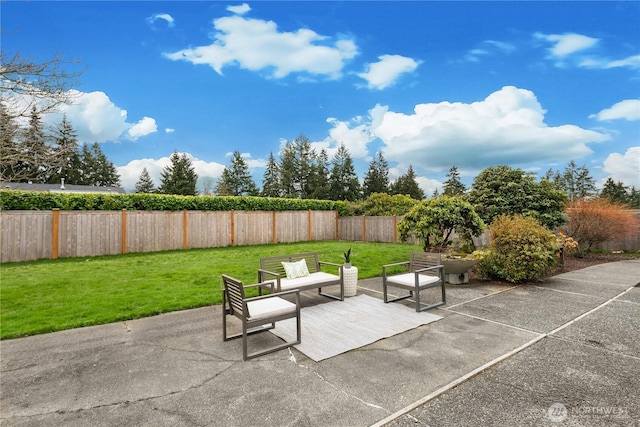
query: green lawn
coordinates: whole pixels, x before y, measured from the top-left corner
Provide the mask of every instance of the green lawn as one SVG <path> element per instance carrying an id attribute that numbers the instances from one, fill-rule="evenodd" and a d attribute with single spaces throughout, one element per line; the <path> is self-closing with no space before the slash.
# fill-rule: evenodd
<path id="1" fill-rule="evenodd" d="M 342 253 L 352 246 L 352 264 L 359 268 L 359 278 L 380 277 L 382 264 L 408 260 L 411 251 L 420 249 L 415 245 L 331 241 L 189 250 L 38 261 L 1 264 L 0 269 L 0 340 L 149 316 L 161 313 L 221 303 L 221 274 L 228 274 L 248 283 L 256 283 L 260 257 L 305 252 L 318 252 L 322 261 L 342 263 Z"/>

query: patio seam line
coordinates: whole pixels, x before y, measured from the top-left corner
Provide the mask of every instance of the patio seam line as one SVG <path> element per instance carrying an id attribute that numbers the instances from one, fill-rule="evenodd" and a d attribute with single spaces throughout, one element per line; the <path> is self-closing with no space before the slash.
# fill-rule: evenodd
<path id="1" fill-rule="evenodd" d="M 484 321 L 517 330 L 524 332 L 532 333 L 538 335 L 542 335 L 546 332 L 540 332 L 531 330 L 501 322 L 466 313 L 453 310 L 446 308 L 438 307 L 441 309 L 456 314 L 472 318 L 478 320 Z"/>
<path id="2" fill-rule="evenodd" d="M 519 287 L 518 285 L 502 290 L 489 294 L 485 295 L 466 301 L 462 302 L 443 308 L 444 309 L 451 309 L 461 305 L 479 300 L 485 298 L 503 293 Z"/>
<path id="3" fill-rule="evenodd" d="M 618 352 L 601 347 L 590 345 L 580 340 L 563 337 L 556 335 L 550 335 L 548 338 L 556 339 L 562 341 L 582 345 L 594 350 L 598 350 L 618 356 L 635 360 L 640 361 L 640 357 Z"/>
<path id="4" fill-rule="evenodd" d="M 531 287 L 543 290 L 549 290 L 551 291 L 565 293 L 573 295 L 581 296 L 585 296 L 595 298 L 602 298 L 597 296 L 578 292 L 562 290 L 549 287 L 546 287 L 538 285 L 528 285 Z"/>
<path id="5" fill-rule="evenodd" d="M 442 387 L 419 400 L 396 412 L 372 425 L 370 427 L 381 427 L 398 418 L 427 403 L 437 397 L 467 381 L 486 370 L 533 345 L 539 341 L 552 335 L 562 330 L 592 313 L 604 307 L 609 304 L 617 298 L 629 292 L 634 287 L 631 287 L 594 308 L 584 313 L 549 332 L 543 333 L 517 348 L 490 361 L 459 378 Z"/>

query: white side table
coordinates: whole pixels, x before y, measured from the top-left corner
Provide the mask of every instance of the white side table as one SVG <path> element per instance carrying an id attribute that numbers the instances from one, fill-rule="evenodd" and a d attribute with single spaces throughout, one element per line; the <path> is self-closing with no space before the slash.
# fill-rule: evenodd
<path id="1" fill-rule="evenodd" d="M 357 293 L 358 269 L 352 266 L 353 267 L 347 268 L 343 267 L 344 296 L 355 296 Z"/>

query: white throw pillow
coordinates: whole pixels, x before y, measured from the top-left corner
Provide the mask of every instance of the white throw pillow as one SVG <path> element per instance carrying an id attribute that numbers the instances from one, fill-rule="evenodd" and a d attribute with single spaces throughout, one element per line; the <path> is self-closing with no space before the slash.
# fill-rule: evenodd
<path id="1" fill-rule="evenodd" d="M 283 267 L 284 267 L 287 279 L 296 279 L 294 278 L 309 276 L 310 274 L 305 259 L 302 259 L 296 262 L 282 262 Z"/>

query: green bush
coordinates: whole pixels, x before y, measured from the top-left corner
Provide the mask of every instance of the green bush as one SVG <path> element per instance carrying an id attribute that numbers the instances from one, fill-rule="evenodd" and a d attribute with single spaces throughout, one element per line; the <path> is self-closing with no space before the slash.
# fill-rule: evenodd
<path id="1" fill-rule="evenodd" d="M 485 225 L 475 211 L 472 205 L 461 198 L 442 195 L 441 196 L 417 203 L 402 219 L 398 225 L 401 239 L 405 241 L 412 236 L 416 237 L 422 242 L 424 251 L 431 252 L 445 252 L 451 244 L 454 232 L 461 236 L 477 236 L 484 231 Z"/>
<path id="2" fill-rule="evenodd" d="M 478 271 L 482 276 L 492 279 L 506 280 L 514 283 L 539 279 L 547 275 L 557 266 L 558 260 L 556 254 L 557 247 L 554 234 L 532 218 L 519 215 L 512 216 L 498 216 L 492 223 L 490 227 L 491 240 L 488 248 L 480 262 L 476 267 Z"/>
<path id="3" fill-rule="evenodd" d="M 156 194 L 140 194 L 60 193 L 37 191 L 0 190 L 0 210 L 50 210 L 55 208 L 63 210 L 160 210 L 167 211 L 190 210 L 219 211 L 239 210 L 245 211 L 328 210 L 337 210 L 341 216 L 346 213 L 346 204 L 342 201 L 335 201 L 304 199 L 294 199 L 240 196 L 191 196 Z"/>

